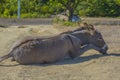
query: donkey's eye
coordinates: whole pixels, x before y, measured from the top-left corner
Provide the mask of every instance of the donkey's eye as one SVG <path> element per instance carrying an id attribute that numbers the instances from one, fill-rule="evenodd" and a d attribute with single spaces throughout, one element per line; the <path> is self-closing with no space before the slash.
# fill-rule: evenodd
<path id="1" fill-rule="evenodd" d="M 102 38 L 98 38 L 98 40 L 102 40 Z"/>

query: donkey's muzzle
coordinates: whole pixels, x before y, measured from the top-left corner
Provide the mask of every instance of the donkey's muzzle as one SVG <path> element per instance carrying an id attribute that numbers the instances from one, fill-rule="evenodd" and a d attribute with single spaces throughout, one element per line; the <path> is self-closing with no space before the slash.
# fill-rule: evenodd
<path id="1" fill-rule="evenodd" d="M 105 44 L 100 51 L 102 54 L 107 54 L 108 46 L 109 45 Z"/>

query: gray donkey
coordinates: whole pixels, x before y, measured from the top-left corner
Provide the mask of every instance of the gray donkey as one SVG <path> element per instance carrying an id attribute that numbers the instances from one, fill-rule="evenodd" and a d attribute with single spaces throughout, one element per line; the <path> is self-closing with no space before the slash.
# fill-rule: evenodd
<path id="1" fill-rule="evenodd" d="M 81 27 L 73 31 L 70 31 L 69 33 L 74 36 L 80 39 L 81 43 L 81 45 L 90 44 L 95 45 L 93 46 L 91 47 L 95 47 L 93 48 L 103 54 L 107 54 L 108 47 L 102 36 L 102 34 L 94 28 L 94 26 L 90 24 L 84 23 L 84 26 Z"/>
<path id="2" fill-rule="evenodd" d="M 50 63 L 55 62 L 62 59 L 67 55 L 74 59 L 75 58 L 79 56 L 86 51 L 90 49 L 94 49 L 100 52 L 105 53 L 107 51 L 107 47 L 101 35 L 100 36 L 96 36 L 96 33 L 97 31 L 93 29 L 91 29 L 90 25 L 85 26 L 83 27 L 87 27 L 82 30 L 72 31 L 63 33 L 56 36 L 50 37 L 27 37 L 15 43 L 14 45 L 8 54 L 0 58 L 0 61 L 2 61 L 8 58 L 12 57 L 12 60 L 15 61 L 16 61 L 21 64 L 28 64 L 45 63 Z M 99 42 L 96 41 L 98 41 L 97 39 L 99 38 L 103 40 L 99 40 Z M 90 29 L 87 29 L 88 28 Z M 94 40 L 91 40 L 92 39 Z"/>

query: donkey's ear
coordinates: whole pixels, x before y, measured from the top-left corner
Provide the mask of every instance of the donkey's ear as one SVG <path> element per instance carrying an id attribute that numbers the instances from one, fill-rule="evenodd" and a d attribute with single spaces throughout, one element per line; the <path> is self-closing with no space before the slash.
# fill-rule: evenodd
<path id="1" fill-rule="evenodd" d="M 88 26 L 88 24 L 87 23 L 83 23 L 84 26 Z"/>
<path id="2" fill-rule="evenodd" d="M 83 23 L 85 30 L 86 28 L 89 32 L 90 29 L 89 24 L 85 23 Z"/>
<path id="3" fill-rule="evenodd" d="M 89 24 L 89 30 L 91 35 L 94 35 L 95 31 L 96 31 L 93 25 Z"/>
<path id="4" fill-rule="evenodd" d="M 90 29 L 95 30 L 94 26 L 90 24 L 89 25 Z"/>

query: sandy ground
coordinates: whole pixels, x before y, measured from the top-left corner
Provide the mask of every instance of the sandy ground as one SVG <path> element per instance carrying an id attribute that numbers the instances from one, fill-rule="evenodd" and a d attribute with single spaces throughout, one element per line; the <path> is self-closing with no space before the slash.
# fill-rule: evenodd
<path id="1" fill-rule="evenodd" d="M 51 64 L 47 64 L 29 65 L 19 65 L 19 64 L 15 62 L 11 62 L 10 59 L 0 62 L 0 80 L 120 80 L 120 26 L 104 26 L 98 25 L 94 27 L 101 32 L 102 32 L 103 36 L 109 47 L 108 53 L 110 54 L 105 56 L 104 56 L 97 52 L 98 51 L 90 50 L 88 51 L 79 58 L 75 60 L 67 59 L 65 59 L 59 62 Z M 17 26 L 13 26 L 8 28 L 0 28 L 0 56 L 2 56 L 8 53 L 9 50 L 12 45 L 16 40 L 21 38 L 25 36 L 36 35 L 42 36 L 49 35 L 53 35 L 61 33 L 61 32 L 74 29 L 73 27 L 56 27 L 57 25 L 48 25 L 42 25 L 40 26 L 18 26 L 21 27 L 25 27 L 23 28 L 18 28 Z"/>

